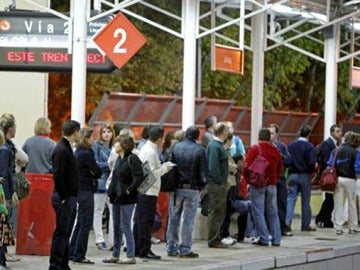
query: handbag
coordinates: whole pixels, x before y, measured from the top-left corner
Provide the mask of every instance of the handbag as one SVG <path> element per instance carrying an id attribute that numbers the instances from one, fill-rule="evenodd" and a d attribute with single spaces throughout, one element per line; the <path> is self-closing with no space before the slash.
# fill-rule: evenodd
<path id="1" fill-rule="evenodd" d="M 25 198 L 29 195 L 31 183 L 30 182 L 26 177 L 24 172 L 21 171 L 15 174 L 15 176 L 17 183 L 16 193 L 17 193 L 18 200 L 21 200 Z"/>
<path id="2" fill-rule="evenodd" d="M 146 161 L 142 164 L 142 168 L 144 179 L 142 183 L 141 183 L 137 189 L 137 192 L 140 194 L 145 194 L 153 185 L 156 181 L 156 178 L 152 172 L 149 165 L 148 161 Z"/>
<path id="3" fill-rule="evenodd" d="M 324 191 L 334 191 L 337 185 L 338 179 L 338 178 L 335 166 L 336 159 L 337 153 L 339 151 L 336 150 L 334 154 L 333 162 L 331 167 L 328 166 L 322 173 L 319 182 L 320 188 Z"/>
<path id="4" fill-rule="evenodd" d="M 257 188 L 261 188 L 265 187 L 268 181 L 268 177 L 267 177 L 265 172 L 267 167 L 269 163 L 262 155 L 261 147 L 257 144 L 256 146 L 259 152 L 259 153 L 248 168 L 244 176 L 248 184 L 253 186 Z"/>

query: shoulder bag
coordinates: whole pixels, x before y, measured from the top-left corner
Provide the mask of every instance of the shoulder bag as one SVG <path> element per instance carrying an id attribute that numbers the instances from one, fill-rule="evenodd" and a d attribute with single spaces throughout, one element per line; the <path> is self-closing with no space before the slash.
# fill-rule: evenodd
<path id="1" fill-rule="evenodd" d="M 328 166 L 322 173 L 319 182 L 320 188 L 324 191 L 334 191 L 337 185 L 338 179 L 338 178 L 335 166 L 336 159 L 338 150 L 335 150 L 333 161 L 331 167 Z"/>

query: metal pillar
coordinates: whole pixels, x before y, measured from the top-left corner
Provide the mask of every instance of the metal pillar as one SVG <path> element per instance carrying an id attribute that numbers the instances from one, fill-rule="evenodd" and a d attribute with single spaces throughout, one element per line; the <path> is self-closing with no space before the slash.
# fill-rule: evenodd
<path id="1" fill-rule="evenodd" d="M 78 121 L 83 127 L 85 124 L 86 92 L 86 59 L 87 51 L 86 47 L 87 29 L 87 15 L 88 0 L 72 0 L 71 7 L 72 18 L 73 24 L 73 34 L 72 43 L 73 47 L 72 62 L 72 89 L 71 112 L 71 119 Z"/>
<path id="2" fill-rule="evenodd" d="M 339 54 L 339 44 L 340 36 L 339 25 L 338 23 L 324 30 L 325 42 L 324 50 L 325 55 L 326 65 L 326 72 L 325 95 L 324 123 L 324 139 L 330 136 L 330 126 L 336 123 L 337 107 L 337 91 L 338 69 L 337 58 Z"/>
<path id="3" fill-rule="evenodd" d="M 251 38 L 252 44 L 253 57 L 252 98 L 251 125 L 251 145 L 258 143 L 258 132 L 262 125 L 263 103 L 264 69 L 265 41 L 266 43 L 266 30 L 267 18 L 266 12 L 262 12 L 252 17 L 252 34 Z M 258 0 L 259 4 L 264 4 L 264 0 Z M 253 5 L 253 9 L 258 9 L 257 5 Z"/>
<path id="4" fill-rule="evenodd" d="M 184 49 L 183 72 L 183 95 L 182 118 L 182 129 L 185 130 L 190 126 L 194 125 L 195 117 L 195 98 L 196 76 L 196 36 L 198 27 L 198 1 L 188 0 L 183 0 L 182 11 L 183 17 L 182 30 L 184 38 Z"/>

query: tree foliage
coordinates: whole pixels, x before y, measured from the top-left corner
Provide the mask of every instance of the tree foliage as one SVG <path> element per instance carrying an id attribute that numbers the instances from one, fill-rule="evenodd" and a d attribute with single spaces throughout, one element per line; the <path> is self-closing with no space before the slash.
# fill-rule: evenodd
<path id="1" fill-rule="evenodd" d="M 110 74 L 89 74 L 87 78 L 87 99 L 92 105 L 88 107 L 88 116 L 90 115 L 106 91 L 115 91 L 170 95 L 182 93 L 183 63 L 183 41 L 165 32 L 136 19 L 129 18 L 146 38 L 147 43 L 122 69 Z M 264 108 L 273 110 L 312 111 L 323 111 L 325 88 L 325 65 L 305 55 L 283 46 L 267 51 L 265 55 L 264 98 Z M 233 99 L 237 105 L 251 107 L 251 94 L 252 74 L 257 71 L 252 71 L 252 52 L 245 51 L 245 70 L 244 75 L 210 71 L 210 36 L 205 36 L 201 41 L 201 65 L 202 69 L 201 94 L 210 98 Z M 348 87 L 349 63 L 340 63 L 338 77 L 338 113 L 346 113 L 360 108 L 353 105 L 358 96 L 358 92 Z M 178 20 L 164 16 L 158 12 L 140 5 L 131 7 L 132 11 L 177 31 L 181 32 L 181 24 Z M 318 55 L 323 55 L 323 45 L 304 38 L 295 40 L 293 44 Z M 152 3 L 180 16 L 181 16 L 181 0 L 170 0 L 166 1 L 154 0 Z M 53 83 L 50 89 L 57 95 L 70 95 L 70 82 L 66 86 Z M 238 34 L 238 28 L 233 26 L 221 30 L 222 34 L 236 39 Z M 70 74 L 52 74 L 51 76 L 60 77 L 64 80 L 71 80 Z M 67 1 L 62 5 L 59 0 L 58 10 L 65 10 L 69 9 Z M 250 32 L 246 32 L 245 39 L 247 44 L 250 44 Z M 225 23 L 222 19 L 218 19 L 217 24 Z M 201 23 L 210 26 L 210 20 Z"/>

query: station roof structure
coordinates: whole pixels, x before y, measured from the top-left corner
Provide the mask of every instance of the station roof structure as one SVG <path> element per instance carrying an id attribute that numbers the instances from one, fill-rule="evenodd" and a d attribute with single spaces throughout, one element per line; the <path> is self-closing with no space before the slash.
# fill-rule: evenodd
<path id="1" fill-rule="evenodd" d="M 93 0 L 94 7 L 99 11 L 99 15 L 91 16 L 88 11 L 88 22 L 103 16 L 120 11 L 126 15 L 142 21 L 184 40 L 184 48 L 190 40 L 192 50 L 194 50 L 193 40 L 199 40 L 206 36 L 211 36 L 212 42 L 212 47 L 217 43 L 224 43 L 250 51 L 257 55 L 259 50 L 269 51 L 280 46 L 284 46 L 308 56 L 322 63 L 329 64 L 329 49 L 325 50 L 327 40 L 332 39 L 332 47 L 335 43 L 334 28 L 341 32 L 336 38 L 339 44 L 338 48 L 334 46 L 335 63 L 346 61 L 353 61 L 360 66 L 360 0 L 184 0 L 178 1 L 177 10 L 172 7 L 167 9 L 163 2 L 151 0 Z M 305 48 L 299 40 L 305 37 L 308 41 L 323 45 L 324 50 L 315 50 L 313 45 Z M 265 43 L 259 46 L 259 40 L 255 38 L 247 39 L 243 38 L 246 31 L 257 36 L 265 34 Z M 239 31 L 238 37 L 229 37 L 224 30 L 228 27 L 238 27 Z M 194 78 L 185 78 L 186 73 L 184 71 L 184 89 L 193 88 Z M 195 52 L 191 52 L 190 62 L 184 54 L 184 67 L 192 67 Z M 146 9 L 151 9 L 157 12 L 158 16 L 150 18 Z M 333 81 L 330 86 L 332 99 L 336 91 L 336 86 Z M 259 94 L 262 89 L 262 84 L 254 86 L 253 80 L 253 95 L 255 88 Z M 332 60 L 329 74 L 337 71 Z M 169 20 L 177 21 L 177 24 L 167 24 L 164 16 Z M 336 111 L 336 99 L 330 107 L 331 111 Z M 132 7 L 141 6 L 141 15 Z M 42 10 L 57 13 L 49 8 L 42 6 Z M 260 116 L 255 121 L 257 127 L 262 121 Z M 253 111 L 262 111 L 262 106 L 257 106 Z M 25 1 L 41 7 L 32 0 Z M 191 104 L 193 100 L 187 100 L 185 104 Z M 192 120 L 182 124 L 186 127 Z M 260 14 L 264 19 L 258 20 Z M 262 104 L 262 99 L 256 105 Z M 188 93 L 186 99 L 192 95 Z M 196 73 L 191 70 L 186 72 Z M 336 120 L 331 116 L 331 121 Z M 260 68 L 260 64 L 254 68 Z M 191 107 L 188 111 L 193 111 Z M 195 23 L 194 27 L 191 23 Z"/>

